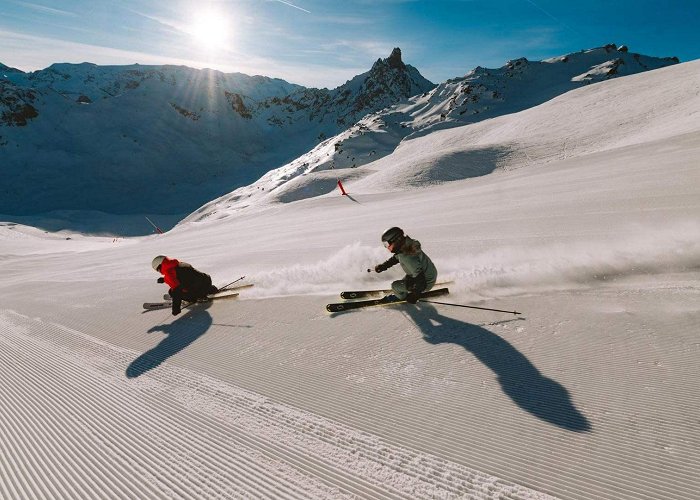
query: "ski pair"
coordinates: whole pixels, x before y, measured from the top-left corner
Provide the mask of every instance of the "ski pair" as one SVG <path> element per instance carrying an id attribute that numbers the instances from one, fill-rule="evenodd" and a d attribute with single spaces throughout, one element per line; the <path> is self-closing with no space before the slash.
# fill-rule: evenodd
<path id="1" fill-rule="evenodd" d="M 373 289 L 370 290 L 344 291 L 340 293 L 340 297 L 344 299 L 357 299 L 369 297 L 373 296 L 384 295 L 391 293 L 393 289 Z M 443 286 L 452 283 L 452 281 L 443 282 L 437 283 L 433 286 Z"/>
<path id="2" fill-rule="evenodd" d="M 245 285 L 231 286 L 220 290 L 215 294 L 208 295 L 206 300 L 203 300 L 195 302 L 190 302 L 183 306 L 183 309 L 193 304 L 200 302 L 206 302 L 214 300 L 234 298 L 238 297 L 239 293 L 235 291 L 252 287 L 254 284 L 243 284 Z M 172 307 L 172 301 L 167 293 L 164 297 L 164 301 L 160 302 L 147 302 L 143 304 L 143 308 L 149 310 L 164 309 Z"/>
<path id="3" fill-rule="evenodd" d="M 326 306 L 327 311 L 332 313 L 368 307 L 406 303 L 406 300 L 398 300 L 395 296 L 391 295 L 385 297 L 374 299 L 354 301 L 353 302 L 331 303 Z M 449 294 L 449 288 L 439 288 L 420 294 L 419 299 Z"/>

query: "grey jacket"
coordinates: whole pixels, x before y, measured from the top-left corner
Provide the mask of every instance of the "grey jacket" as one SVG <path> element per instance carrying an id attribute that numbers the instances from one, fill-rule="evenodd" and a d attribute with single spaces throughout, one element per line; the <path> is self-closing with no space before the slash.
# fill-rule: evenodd
<path id="1" fill-rule="evenodd" d="M 399 263 L 407 276 L 416 277 L 423 272 L 425 278 L 426 286 L 426 290 L 432 289 L 437 279 L 437 270 L 431 259 L 422 251 L 420 242 L 411 238 L 406 236 L 401 249 L 382 265 L 387 268 Z"/>

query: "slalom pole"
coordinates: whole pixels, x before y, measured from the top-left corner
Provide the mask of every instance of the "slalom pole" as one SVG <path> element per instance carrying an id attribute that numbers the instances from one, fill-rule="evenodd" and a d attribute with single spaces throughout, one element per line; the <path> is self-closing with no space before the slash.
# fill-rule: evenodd
<path id="1" fill-rule="evenodd" d="M 335 173 L 334 163 L 332 163 L 331 168 L 331 170 L 334 170 L 337 182 L 337 186 L 338 186 L 341 192 L 341 195 L 347 195 L 347 194 L 341 182 L 337 173 Z"/>
<path id="2" fill-rule="evenodd" d="M 220 293 L 222 291 L 223 291 L 230 286 L 239 281 L 245 278 L 245 276 L 241 276 L 241 277 L 224 286 L 224 287 L 219 288 Z"/>
<path id="3" fill-rule="evenodd" d="M 458 307 L 476 309 L 488 311 L 500 312 L 518 315 L 523 314 L 516 311 L 509 311 L 497 309 L 488 308 L 473 306 L 458 304 L 448 303 L 442 302 L 423 299 L 419 299 L 420 302 L 424 302 L 437 304 Z"/>

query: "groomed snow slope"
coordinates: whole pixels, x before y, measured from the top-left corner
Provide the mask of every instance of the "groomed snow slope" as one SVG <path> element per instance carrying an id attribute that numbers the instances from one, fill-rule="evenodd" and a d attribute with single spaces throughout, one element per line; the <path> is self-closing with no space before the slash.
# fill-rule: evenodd
<path id="1" fill-rule="evenodd" d="M 623 82 L 666 75 L 655 82 L 659 98 L 672 93 L 685 104 L 668 121 L 643 123 L 644 140 L 627 144 L 612 126 L 604 143 L 584 155 L 546 162 L 436 186 L 371 193 L 353 189 L 349 197 L 327 196 L 181 225 L 163 236 L 117 239 L 47 234 L 18 225 L 0 224 L 0 292 L 3 298 L 0 308 L 0 498 L 447 498 L 700 499 L 700 407 L 697 327 L 700 321 L 700 120 L 698 62 L 596 85 L 602 103 Z M 394 306 L 330 316 L 323 309 L 343 289 L 384 286 L 401 273 L 367 274 L 366 268 L 389 257 L 377 239 L 389 225 L 399 225 L 421 241 L 453 293 L 440 301 L 522 311 L 518 316 L 427 303 Z M 173 319 L 169 311 L 141 312 L 141 302 L 155 300 L 165 291 L 148 263 L 159 252 L 181 258 L 212 274 L 218 285 L 244 275 L 256 284 L 238 299 L 199 305 Z M 570 114 L 560 113 L 551 124 L 553 132 L 576 120 L 578 93 L 571 94 Z M 624 122 L 632 113 L 621 103 L 613 112 Z M 433 141 L 421 153 L 439 158 Z M 650 117 L 656 99 L 633 104 L 649 106 Z"/>

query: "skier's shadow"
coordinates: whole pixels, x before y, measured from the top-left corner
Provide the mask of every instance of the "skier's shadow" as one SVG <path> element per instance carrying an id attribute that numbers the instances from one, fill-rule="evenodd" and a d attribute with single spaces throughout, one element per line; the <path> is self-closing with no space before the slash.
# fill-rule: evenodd
<path id="1" fill-rule="evenodd" d="M 168 335 L 160 343 L 131 362 L 126 371 L 127 378 L 135 378 L 157 367 L 166 360 L 184 349 L 208 331 L 213 323 L 213 319 L 206 309 L 211 306 L 211 302 L 193 305 L 196 309 L 189 310 L 174 322 L 167 324 L 154 326 L 147 332 L 162 332 Z"/>
<path id="2" fill-rule="evenodd" d="M 557 382 L 542 375 L 538 370 L 527 358 L 508 342 L 492 332 L 476 325 L 465 323 L 442 315 L 432 306 L 424 303 L 407 309 L 410 317 L 422 331 L 424 340 L 432 344 L 449 343 L 460 345 L 470 352 L 495 373 L 503 391 L 520 408 L 545 421 L 571 431 L 580 432 L 590 432 L 592 427 L 588 420 L 574 405 L 567 390 Z"/>

